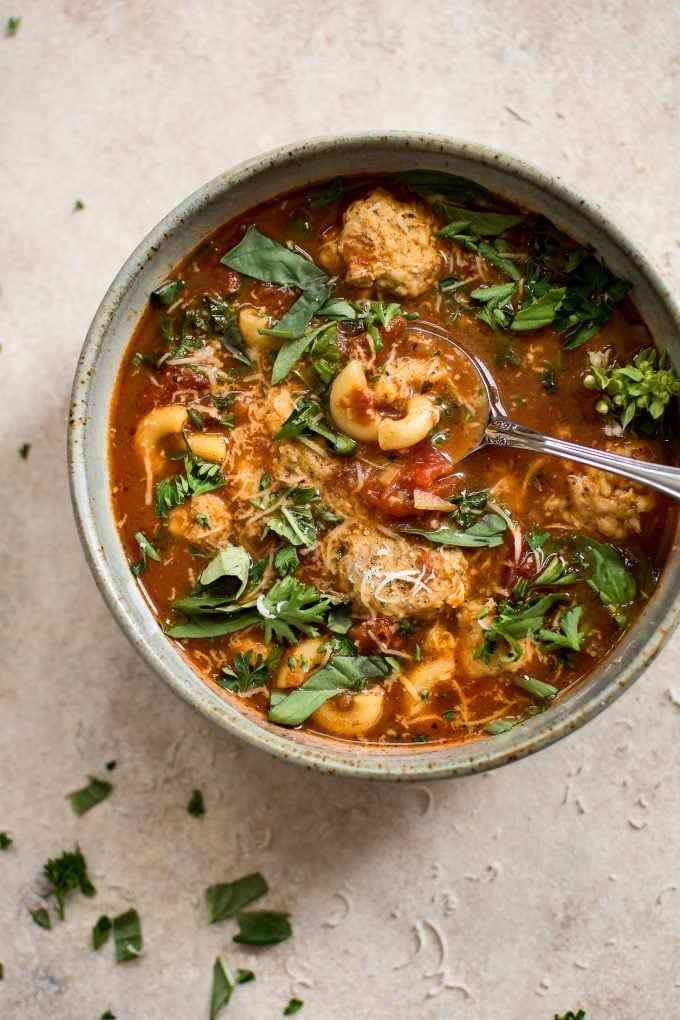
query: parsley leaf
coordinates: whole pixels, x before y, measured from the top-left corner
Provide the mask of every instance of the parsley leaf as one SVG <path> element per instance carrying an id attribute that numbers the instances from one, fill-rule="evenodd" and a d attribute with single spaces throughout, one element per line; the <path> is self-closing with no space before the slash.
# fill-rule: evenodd
<path id="1" fill-rule="evenodd" d="M 233 940 L 239 943 L 251 945 L 267 945 L 276 944 L 286 940 L 292 935 L 292 928 L 289 921 L 290 914 L 284 912 L 263 910 L 259 911 L 242 912 L 237 914 L 237 920 L 239 927 L 239 933 L 235 935 Z"/>
<path id="2" fill-rule="evenodd" d="M 215 677 L 215 682 L 221 687 L 232 692 L 245 693 L 268 682 L 270 676 L 269 667 L 278 663 L 280 656 L 280 649 L 275 649 L 265 660 L 260 652 L 252 663 L 253 650 L 248 650 L 243 654 L 236 652 L 232 666 L 222 666 L 222 676 Z"/>
<path id="3" fill-rule="evenodd" d="M 277 433 L 273 437 L 274 441 L 302 436 L 319 435 L 323 437 L 334 452 L 341 454 L 350 454 L 358 447 L 356 441 L 342 434 L 335 431 L 325 422 L 321 406 L 315 400 L 305 397 L 300 397 L 297 401 L 292 412 Z"/>
<path id="4" fill-rule="evenodd" d="M 199 818 L 205 814 L 205 809 L 203 796 L 200 789 L 194 789 L 187 805 L 187 811 L 193 818 Z"/>
<path id="5" fill-rule="evenodd" d="M 139 915 L 135 909 L 131 909 L 115 917 L 112 924 L 116 955 L 116 962 L 121 963 L 136 958 L 141 954 L 143 945 Z"/>
<path id="6" fill-rule="evenodd" d="M 234 916 L 245 906 L 264 895 L 268 892 L 268 885 L 261 873 L 257 872 L 247 875 L 230 883 L 219 884 L 208 887 L 205 893 L 208 907 L 210 923 L 215 923 Z"/>
<path id="7" fill-rule="evenodd" d="M 183 458 L 184 464 L 184 473 L 179 473 L 156 483 L 155 490 L 156 495 L 155 510 L 157 517 L 167 517 L 170 510 L 183 503 L 190 496 L 202 494 L 220 488 L 225 484 L 225 480 L 221 473 L 218 465 L 186 453 Z"/>
<path id="8" fill-rule="evenodd" d="M 71 852 L 66 851 L 59 858 L 49 859 L 43 869 L 43 873 L 50 885 L 47 896 L 54 896 L 58 915 L 63 921 L 65 901 L 69 891 L 79 888 L 82 894 L 88 897 L 94 896 L 96 891 L 89 877 L 85 860 L 77 845 L 75 851 Z"/>
<path id="9" fill-rule="evenodd" d="M 580 650 L 582 642 L 588 631 L 579 627 L 579 623 L 583 610 L 583 606 L 576 605 L 563 612 L 558 622 L 558 632 L 542 628 L 537 631 L 536 638 L 549 651 L 566 648 L 576 651 Z"/>
<path id="10" fill-rule="evenodd" d="M 76 814 L 81 815 L 87 812 L 108 797 L 112 789 L 112 784 L 93 776 L 88 776 L 89 781 L 87 786 L 72 792 L 68 796 L 73 810 Z"/>
<path id="11" fill-rule="evenodd" d="M 39 908 L 35 910 L 29 910 L 30 915 L 37 925 L 47 930 L 51 929 L 52 925 L 48 911 L 44 908 Z"/>
<path id="12" fill-rule="evenodd" d="M 555 593 L 550 595 L 530 597 L 522 606 L 518 606 L 507 600 L 500 601 L 496 605 L 495 615 L 484 632 L 482 641 L 475 652 L 475 657 L 488 662 L 492 654 L 497 654 L 496 647 L 500 638 L 510 648 L 507 653 L 498 656 L 502 662 L 514 662 L 520 658 L 523 651 L 520 640 L 541 629 L 546 614 L 558 603 L 568 599 L 567 594 Z"/>
<path id="13" fill-rule="evenodd" d="M 300 562 L 295 547 L 289 543 L 275 552 L 273 563 L 274 568 L 280 577 L 294 574 L 300 566 Z"/>
<path id="14" fill-rule="evenodd" d="M 210 1020 L 215 1020 L 222 1007 L 228 1003 L 231 993 L 236 983 L 233 975 L 227 964 L 218 956 L 215 961 L 213 969 L 213 980 L 211 996 L 210 1015 Z"/>

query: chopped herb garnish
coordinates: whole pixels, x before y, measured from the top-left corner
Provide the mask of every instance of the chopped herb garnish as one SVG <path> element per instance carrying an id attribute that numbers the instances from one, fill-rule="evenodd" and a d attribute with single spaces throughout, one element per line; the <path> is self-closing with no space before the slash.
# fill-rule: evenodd
<path id="1" fill-rule="evenodd" d="M 281 649 L 275 648 L 265 660 L 260 652 L 252 662 L 253 650 L 248 650 L 244 653 L 235 653 L 232 666 L 223 666 L 221 671 L 222 675 L 215 678 L 215 682 L 221 687 L 234 693 L 246 693 L 257 687 L 267 683 L 270 677 L 270 667 L 277 665 L 281 654 Z"/>
<path id="2" fill-rule="evenodd" d="M 429 736 L 425 733 L 420 732 L 411 734 L 411 743 L 423 743 L 429 741 Z"/>
<path id="3" fill-rule="evenodd" d="M 117 764 L 115 760 L 110 760 L 112 761 L 107 762 L 105 768 L 109 771 L 111 771 L 115 769 Z"/>
<path id="4" fill-rule="evenodd" d="M 497 513 L 489 512 L 478 518 L 475 523 L 463 530 L 443 526 L 432 530 L 410 527 L 401 529 L 402 533 L 418 535 L 435 544 L 474 548 L 486 547 L 490 548 L 500 546 L 503 541 L 503 535 L 507 527 L 507 521 Z"/>
<path id="5" fill-rule="evenodd" d="M 306 679 L 300 687 L 272 702 L 270 708 L 268 719 L 279 724 L 294 726 L 298 725 L 329 699 L 344 691 L 358 692 L 364 689 L 368 680 L 382 680 L 395 671 L 389 659 L 379 656 L 358 656 L 332 655 L 326 665 Z"/>
<path id="6" fill-rule="evenodd" d="M 541 700 L 553 697 L 558 693 L 558 688 L 546 682 L 527 676 L 517 676 L 515 680 L 516 685 Z"/>
<path id="7" fill-rule="evenodd" d="M 93 776 L 88 776 L 88 785 L 73 792 L 68 795 L 73 810 L 76 814 L 81 815 L 87 812 L 108 797 L 112 789 L 112 785 L 108 782 Z"/>
<path id="8" fill-rule="evenodd" d="M 116 1020 L 116 1016 L 109 1010 L 101 1015 L 100 1020 Z"/>
<path id="9" fill-rule="evenodd" d="M 192 817 L 199 818 L 205 814 L 205 809 L 203 796 L 200 789 L 194 789 L 187 805 L 187 811 Z"/>
<path id="10" fill-rule="evenodd" d="M 16 35 L 20 27 L 22 21 L 21 17 L 9 17 L 6 24 L 6 33 L 8 37 L 12 37 Z"/>
<path id="11" fill-rule="evenodd" d="M 624 430 L 635 420 L 644 434 L 652 434 L 657 431 L 670 402 L 680 394 L 680 381 L 665 352 L 660 358 L 655 348 L 647 347 L 635 356 L 631 364 L 621 366 L 615 362 L 608 366 L 592 365 L 582 382 L 587 389 L 601 392 L 595 408 L 600 414 L 616 416 Z"/>
<path id="12" fill-rule="evenodd" d="M 452 720 L 457 714 L 457 710 L 452 709 L 444 711 L 441 715 L 441 718 L 447 720 Z"/>
<path id="13" fill-rule="evenodd" d="M 557 394 L 558 390 L 554 369 L 548 368 L 542 373 L 540 380 L 541 384 L 548 394 L 552 396 Z"/>
<path id="14" fill-rule="evenodd" d="M 184 473 L 179 473 L 156 483 L 155 490 L 156 494 L 155 511 L 158 517 L 167 517 L 169 511 L 182 503 L 191 496 L 198 495 L 220 488 L 225 484 L 225 480 L 221 473 L 218 465 L 186 453 L 183 458 L 184 464 Z"/>
<path id="15" fill-rule="evenodd" d="M 239 927 L 239 933 L 235 935 L 233 940 L 238 943 L 253 945 L 268 945 L 280 943 L 288 939 L 292 934 L 292 928 L 289 921 L 290 914 L 284 912 L 263 910 L 259 911 L 242 912 L 237 914 L 237 920 Z"/>
<path id="16" fill-rule="evenodd" d="M 300 1011 L 304 1004 L 303 1000 L 293 997 L 289 1001 L 283 1011 L 283 1016 L 290 1016 Z"/>
<path id="17" fill-rule="evenodd" d="M 35 910 L 29 910 L 30 915 L 37 925 L 45 929 L 51 929 L 52 925 L 48 911 L 44 908 L 39 908 Z"/>
<path id="18" fill-rule="evenodd" d="M 140 560 L 130 565 L 130 569 L 135 577 L 140 577 L 147 565 L 147 560 L 151 559 L 157 562 L 161 562 L 161 557 L 142 532 L 137 532 L 134 536 L 135 540 L 140 548 L 141 556 Z"/>
<path id="19" fill-rule="evenodd" d="M 486 193 L 486 189 L 480 185 L 466 178 L 436 171 L 418 170 L 401 171 L 396 174 L 397 179 L 412 188 L 421 195 L 439 195 L 454 201 L 464 202 Z"/>
<path id="20" fill-rule="evenodd" d="M 281 428 L 274 436 L 274 440 L 293 438 L 300 436 L 319 435 L 323 437 L 334 452 L 341 454 L 348 454 L 353 452 L 357 445 L 356 441 L 334 430 L 326 423 L 321 406 L 311 398 L 301 397 L 297 401 L 292 412 L 283 424 Z"/>
<path id="21" fill-rule="evenodd" d="M 268 885 L 261 873 L 256 872 L 247 875 L 230 883 L 218 884 L 207 888 L 205 894 L 208 907 L 210 923 L 215 923 L 234 916 L 245 906 L 267 893 Z"/>
<path id="22" fill-rule="evenodd" d="M 93 949 L 97 950 L 108 941 L 109 936 L 112 929 L 112 920 L 106 915 L 102 915 L 97 921 L 92 930 L 92 939 Z"/>
<path id="23" fill-rule="evenodd" d="M 280 577 L 288 576 L 295 573 L 299 567 L 300 563 L 296 550 L 293 545 L 289 544 L 280 549 L 275 553 L 273 562 L 274 568 Z"/>
<path id="24" fill-rule="evenodd" d="M 570 1011 L 563 1015 L 559 1015 L 555 1014 L 554 1020 L 586 1020 L 586 1015 L 585 1010 L 579 1009 L 577 1013 Z"/>
<path id="25" fill-rule="evenodd" d="M 180 279 L 173 279 L 164 283 L 151 293 L 151 300 L 158 305 L 167 308 L 175 302 L 180 292 L 184 286 L 184 281 Z"/>
<path id="26" fill-rule="evenodd" d="M 112 925 L 116 954 L 116 962 L 121 963 L 136 958 L 141 954 L 143 945 L 139 915 L 135 909 L 131 908 L 113 919 Z"/>
<path id="27" fill-rule="evenodd" d="M 192 408 L 187 408 L 187 415 L 193 426 L 201 431 L 204 427 L 204 420 L 196 410 Z"/>
<path id="28" fill-rule="evenodd" d="M 211 996 L 210 1015 L 210 1020 L 215 1020 L 222 1007 L 228 1003 L 231 993 L 236 983 L 233 975 L 229 967 L 219 955 L 215 961 L 213 969 L 213 980 Z"/>
<path id="29" fill-rule="evenodd" d="M 326 184 L 309 192 L 308 197 L 308 202 L 311 208 L 315 209 L 329 205 L 336 201 L 344 192 L 344 184 L 341 178 L 335 178 Z"/>
<path id="30" fill-rule="evenodd" d="M 242 969 L 240 968 L 237 970 L 236 981 L 239 984 L 243 984 L 255 980 L 255 974 L 252 970 L 248 969 Z"/>
<path id="31" fill-rule="evenodd" d="M 64 920 L 64 908 L 66 897 L 71 890 L 80 889 L 81 893 L 87 897 L 95 896 L 96 891 L 89 877 L 85 860 L 78 846 L 74 852 L 65 852 L 58 858 L 48 860 L 43 869 L 43 873 L 50 885 L 47 895 L 55 897 L 57 913 L 60 919 Z"/>
<path id="32" fill-rule="evenodd" d="M 76 199 L 75 203 L 74 204 L 74 211 L 80 211 L 84 209 L 85 207 L 85 203 L 80 199 Z"/>
<path id="33" fill-rule="evenodd" d="M 5 832 L 0 832 L 0 850 L 4 851 L 12 845 L 13 841 L 11 837 Z"/>
<path id="34" fill-rule="evenodd" d="M 18 452 L 22 459 L 27 460 L 32 444 L 28 443 L 23 443 L 19 448 Z"/>

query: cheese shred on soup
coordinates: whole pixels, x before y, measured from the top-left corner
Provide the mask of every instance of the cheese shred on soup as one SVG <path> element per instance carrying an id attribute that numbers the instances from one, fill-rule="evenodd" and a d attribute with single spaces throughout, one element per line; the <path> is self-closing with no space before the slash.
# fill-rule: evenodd
<path id="1" fill-rule="evenodd" d="M 634 309 L 627 282 L 614 276 L 593 251 L 578 245 L 541 216 L 518 208 L 462 178 L 416 171 L 390 177 L 337 179 L 272 201 L 227 224 L 185 260 L 151 296 L 121 369 L 112 418 L 110 460 L 114 505 L 129 563 L 165 633 L 204 681 L 223 697 L 281 727 L 299 727 L 339 739 L 386 744 L 460 742 L 496 735 L 547 709 L 590 672 L 614 647 L 654 589 L 676 518 L 672 501 L 635 483 L 580 465 L 501 447 L 487 447 L 465 458 L 482 436 L 487 408 L 476 372 L 449 341 L 478 356 L 496 376 L 503 402 L 516 422 L 561 438 L 650 461 L 671 461 L 668 420 L 679 382 Z"/>

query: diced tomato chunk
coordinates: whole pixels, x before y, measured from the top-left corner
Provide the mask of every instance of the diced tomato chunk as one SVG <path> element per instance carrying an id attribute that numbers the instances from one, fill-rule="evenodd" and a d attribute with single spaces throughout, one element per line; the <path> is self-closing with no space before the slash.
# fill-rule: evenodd
<path id="1" fill-rule="evenodd" d="M 453 463 L 447 455 L 433 447 L 429 442 L 423 442 L 398 457 L 394 464 L 399 473 L 387 484 L 381 481 L 383 469 L 374 469 L 368 476 L 361 493 L 368 503 L 389 517 L 406 518 L 430 512 L 415 509 L 413 499 L 414 489 L 424 490 L 443 498 L 453 495 L 459 488 L 459 478 L 453 474 Z"/>
<path id="2" fill-rule="evenodd" d="M 349 631 L 349 636 L 354 642 L 359 653 L 363 655 L 370 655 L 384 650 L 389 647 L 395 632 L 395 625 L 386 619 L 379 617 L 354 625 Z"/>

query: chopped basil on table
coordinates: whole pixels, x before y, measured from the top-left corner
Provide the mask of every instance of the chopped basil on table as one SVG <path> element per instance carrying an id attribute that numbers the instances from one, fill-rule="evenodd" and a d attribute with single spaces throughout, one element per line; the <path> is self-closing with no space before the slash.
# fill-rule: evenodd
<path id="1" fill-rule="evenodd" d="M 239 933 L 232 938 L 234 942 L 251 945 L 271 945 L 286 941 L 292 934 L 292 929 L 289 919 L 290 915 L 286 912 L 261 910 L 259 911 L 241 912 L 237 914 L 237 920 L 239 927 Z"/>
<path id="2" fill-rule="evenodd" d="M 267 893 L 268 886 L 266 881 L 260 872 L 254 872 L 232 882 L 214 885 L 207 888 L 205 894 L 208 907 L 210 923 L 215 923 L 234 916 L 245 906 Z"/>
<path id="3" fill-rule="evenodd" d="M 113 918 L 112 925 L 115 948 L 116 962 L 121 963 L 126 962 L 139 956 L 142 952 L 143 944 L 140 919 L 138 913 L 133 907 L 129 910 Z"/>
<path id="4" fill-rule="evenodd" d="M 93 776 L 88 776 L 89 783 L 86 786 L 71 793 L 68 796 L 73 810 L 76 814 L 81 815 L 87 812 L 107 798 L 111 792 L 113 786 L 108 782 Z"/>

